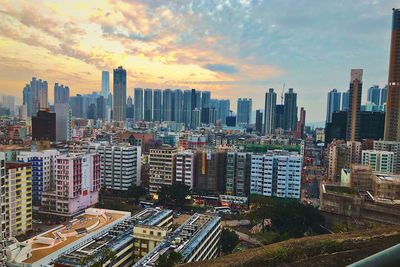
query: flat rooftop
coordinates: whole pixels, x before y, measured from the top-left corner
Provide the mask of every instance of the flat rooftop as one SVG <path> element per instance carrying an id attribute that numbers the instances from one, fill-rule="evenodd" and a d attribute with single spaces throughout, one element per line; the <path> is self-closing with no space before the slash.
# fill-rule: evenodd
<path id="1" fill-rule="evenodd" d="M 32 264 L 53 253 L 71 244 L 78 242 L 82 239 L 82 240 L 90 234 L 94 233 L 115 222 L 118 222 L 131 216 L 129 212 L 125 212 L 109 210 L 93 209 L 87 209 L 83 215 L 79 215 L 69 222 L 55 228 L 32 238 L 22 243 L 31 244 L 32 248 L 32 256 L 23 261 L 23 263 Z"/>

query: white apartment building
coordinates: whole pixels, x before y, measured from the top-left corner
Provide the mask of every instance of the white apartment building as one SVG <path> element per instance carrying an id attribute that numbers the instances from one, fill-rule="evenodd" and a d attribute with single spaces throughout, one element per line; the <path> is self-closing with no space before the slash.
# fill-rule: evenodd
<path id="1" fill-rule="evenodd" d="M 92 144 L 84 150 L 98 153 L 101 158 L 101 185 L 109 189 L 116 190 L 126 190 L 133 185 L 141 185 L 141 146 L 130 146 L 129 144 L 113 145 L 103 144 L 97 143 L 99 144 Z"/>
<path id="2" fill-rule="evenodd" d="M 382 173 L 393 174 L 394 168 L 394 152 L 385 151 L 373 150 L 364 150 L 362 153 L 362 164 L 365 165 L 369 165 L 373 171 Z"/>
<path id="3" fill-rule="evenodd" d="M 400 174 L 400 142 L 394 141 L 374 141 L 373 149 L 376 150 L 393 152 L 395 154 L 394 155 L 393 162 L 394 160 L 393 173 L 396 174 Z"/>
<path id="4" fill-rule="evenodd" d="M 273 196 L 285 198 L 300 198 L 301 177 L 302 161 L 302 157 L 295 153 L 290 153 L 286 151 L 272 151 L 265 154 L 253 154 L 251 160 L 251 179 L 250 192 L 253 194 L 258 194 L 266 196 Z"/>
<path id="5" fill-rule="evenodd" d="M 166 146 L 155 149 L 150 149 L 150 158 L 149 162 L 150 170 L 150 192 L 154 197 L 161 188 L 161 187 L 165 185 L 172 185 L 175 180 L 175 167 L 176 155 L 177 151 L 175 148 Z"/>
<path id="6" fill-rule="evenodd" d="M 183 183 L 188 186 L 192 189 L 194 184 L 194 155 L 193 151 L 189 150 L 185 150 L 187 151 L 178 152 L 176 156 L 176 165 L 175 176 L 176 182 Z"/>

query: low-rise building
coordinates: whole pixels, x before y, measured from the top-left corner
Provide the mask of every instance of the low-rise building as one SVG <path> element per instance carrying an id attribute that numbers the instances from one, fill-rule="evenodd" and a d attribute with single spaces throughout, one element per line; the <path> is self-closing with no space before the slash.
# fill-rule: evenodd
<path id="1" fill-rule="evenodd" d="M 221 217 L 201 214 L 194 214 L 183 224 L 173 232 L 163 241 L 159 244 L 149 253 L 135 263 L 134 267 L 147 267 L 154 266 L 160 256 L 168 251 L 173 250 L 181 254 L 184 262 L 187 263 L 207 260 L 215 258 L 219 255 L 219 245 L 221 230 L 221 223 L 220 218 Z"/>
<path id="2" fill-rule="evenodd" d="M 364 165 L 368 165 L 371 166 L 372 170 L 377 172 L 384 173 L 393 174 L 394 170 L 394 152 L 377 150 L 363 150 L 362 153 L 362 159 L 361 163 Z"/>

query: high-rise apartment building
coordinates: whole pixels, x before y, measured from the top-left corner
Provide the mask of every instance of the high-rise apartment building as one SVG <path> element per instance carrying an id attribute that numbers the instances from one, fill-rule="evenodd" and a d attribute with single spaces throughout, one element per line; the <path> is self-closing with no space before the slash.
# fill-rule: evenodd
<path id="1" fill-rule="evenodd" d="M 361 104 L 362 90 L 362 81 L 363 69 L 352 69 L 351 74 L 349 94 L 349 107 L 347 117 L 347 132 L 346 136 L 348 141 L 359 141 L 360 119 Z"/>
<path id="2" fill-rule="evenodd" d="M 55 190 L 43 192 L 40 212 L 46 214 L 51 214 L 68 217 L 72 217 L 80 213 L 81 211 L 94 205 L 98 202 L 98 195 L 100 188 L 100 155 L 92 153 L 93 154 L 86 154 L 81 153 L 77 154 L 66 154 L 60 155 L 56 158 L 55 171 Z"/>
<path id="3" fill-rule="evenodd" d="M 230 100 L 224 99 L 226 100 L 219 100 L 219 105 L 217 113 L 217 120 L 219 120 L 221 121 L 221 125 L 226 125 L 226 117 L 230 116 L 229 115 L 230 107 Z"/>
<path id="4" fill-rule="evenodd" d="M 109 96 L 110 92 L 110 84 L 109 75 L 109 71 L 104 70 L 103 72 L 102 70 L 102 80 L 101 91 L 101 95 L 106 98 Z"/>
<path id="5" fill-rule="evenodd" d="M 175 176 L 176 156 L 177 150 L 174 148 L 165 146 L 160 148 L 154 149 L 150 149 L 149 159 L 150 173 L 149 171 L 150 179 L 150 192 L 153 196 L 160 190 L 162 186 L 168 185 L 172 185 L 175 181 Z"/>
<path id="6" fill-rule="evenodd" d="M 68 103 L 69 99 L 70 91 L 68 86 L 60 85 L 62 84 L 55 83 L 54 88 L 54 103 Z"/>
<path id="7" fill-rule="evenodd" d="M 162 112 L 162 117 L 163 121 L 172 121 L 173 119 L 173 105 L 174 95 L 172 90 L 170 89 L 165 89 L 163 92 Z"/>
<path id="8" fill-rule="evenodd" d="M 137 121 L 141 121 L 144 119 L 143 114 L 143 89 L 141 88 L 134 88 L 134 120 Z"/>
<path id="9" fill-rule="evenodd" d="M 192 110 L 192 90 L 184 90 L 183 95 L 183 122 L 187 125 L 185 126 L 189 127 L 191 126 Z"/>
<path id="10" fill-rule="evenodd" d="M 174 102 L 174 109 L 173 107 L 174 112 L 173 117 L 174 121 L 180 123 L 184 122 L 183 119 L 183 112 L 184 98 L 183 91 L 179 89 L 177 89 L 173 91 L 174 96 L 173 104 Z"/>
<path id="11" fill-rule="evenodd" d="M 389 67 L 387 101 L 386 108 L 385 131 L 385 140 L 390 141 L 400 141 L 400 133 L 399 129 L 400 125 L 400 9 L 393 9 L 391 40 L 390 54 Z"/>
<path id="12" fill-rule="evenodd" d="M 55 166 L 56 160 L 60 153 L 56 150 L 42 150 L 44 151 L 30 152 L 23 151 L 16 157 L 19 162 L 31 163 L 32 183 L 32 201 L 33 205 L 37 207 L 41 205 L 42 196 L 43 192 L 55 189 L 55 181 L 54 179 L 56 172 Z"/>
<path id="13" fill-rule="evenodd" d="M 248 127 L 251 121 L 252 105 L 252 99 L 250 98 L 239 98 L 237 102 L 237 125 L 243 127 Z"/>
<path id="14" fill-rule="evenodd" d="M 162 121 L 162 91 L 159 89 L 154 89 L 153 92 L 153 121 L 158 121 L 158 122 Z"/>
<path id="15" fill-rule="evenodd" d="M 113 145 L 101 144 L 91 144 L 84 150 L 87 152 L 95 153 L 100 155 L 100 177 L 101 185 L 107 189 L 127 191 L 132 186 L 141 184 L 141 146 L 133 146 L 121 144 L 119 145 Z"/>
<path id="16" fill-rule="evenodd" d="M 341 108 L 341 93 L 336 90 L 338 89 L 333 89 L 328 93 L 327 100 L 327 104 L 326 121 L 327 123 L 331 123 L 332 121 L 332 116 L 333 112 L 339 111 Z"/>
<path id="17" fill-rule="evenodd" d="M 378 105 L 382 106 L 386 104 L 387 100 L 387 86 L 385 86 L 385 87 L 381 89 L 380 102 L 380 104 Z"/>
<path id="18" fill-rule="evenodd" d="M 226 179 L 226 193 L 231 195 L 240 196 L 248 196 L 250 192 L 250 186 L 251 164 L 251 153 L 239 152 L 227 152 Z"/>
<path id="19" fill-rule="evenodd" d="M 197 108 L 196 107 L 193 111 L 192 109 L 191 126 L 191 128 L 194 129 L 196 129 L 200 127 L 201 125 L 201 109 Z"/>
<path id="20" fill-rule="evenodd" d="M 23 90 L 23 104 L 27 104 L 28 116 L 36 115 L 36 113 L 40 110 L 49 108 L 48 103 L 48 85 L 47 81 L 43 81 L 40 79 L 36 79 L 36 77 L 33 77 L 29 84 L 26 85 Z"/>
<path id="21" fill-rule="evenodd" d="M 120 66 L 116 69 L 114 69 L 113 82 L 113 120 L 116 121 L 125 121 L 126 117 L 126 85 L 127 87 L 126 80 L 126 70 L 121 67 L 123 66 Z"/>
<path id="22" fill-rule="evenodd" d="M 264 117 L 264 129 L 263 133 L 266 135 L 272 134 L 275 132 L 276 124 L 276 98 L 277 96 L 273 88 L 270 88 L 268 92 L 266 92 L 265 96 Z"/>
<path id="23" fill-rule="evenodd" d="M 144 108 L 143 106 L 144 112 L 144 121 L 145 121 L 149 122 L 153 120 L 153 100 L 152 89 L 144 89 Z"/>
<path id="24" fill-rule="evenodd" d="M 266 196 L 274 196 L 284 198 L 300 198 L 301 175 L 302 165 L 302 157 L 297 154 L 284 151 L 272 151 L 265 154 L 254 154 L 251 158 L 251 178 L 250 193 L 254 194 L 258 194 Z"/>
<path id="25" fill-rule="evenodd" d="M 394 164 L 394 152 L 385 151 L 373 150 L 363 150 L 362 153 L 362 159 L 361 163 L 364 165 L 369 165 L 373 171 L 383 173 L 393 174 Z"/>
<path id="26" fill-rule="evenodd" d="M 193 151 L 189 150 L 185 150 L 187 151 L 178 152 L 176 156 L 176 160 L 175 177 L 177 183 L 182 183 L 186 185 L 192 189 L 194 185 L 194 155 Z"/>
<path id="27" fill-rule="evenodd" d="M 1 186 L 6 188 L 5 201 L 6 207 L 7 237 L 13 237 L 21 235 L 32 229 L 32 176 L 31 163 L 11 162 L 6 162 L 6 174 L 5 185 Z"/>
<path id="28" fill-rule="evenodd" d="M 293 132 L 296 130 L 297 120 L 297 93 L 294 93 L 294 92 L 293 88 L 289 88 L 289 91 L 285 93 L 284 98 L 284 130 L 290 131 Z"/>

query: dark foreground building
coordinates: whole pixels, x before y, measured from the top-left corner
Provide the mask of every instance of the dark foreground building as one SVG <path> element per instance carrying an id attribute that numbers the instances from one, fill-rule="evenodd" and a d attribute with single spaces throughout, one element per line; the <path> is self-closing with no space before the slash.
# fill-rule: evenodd
<path id="1" fill-rule="evenodd" d="M 32 140 L 37 141 L 56 141 L 56 113 L 52 113 L 47 110 L 42 110 L 38 111 L 37 115 L 32 117 Z"/>

